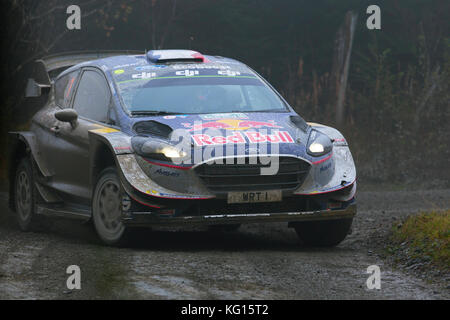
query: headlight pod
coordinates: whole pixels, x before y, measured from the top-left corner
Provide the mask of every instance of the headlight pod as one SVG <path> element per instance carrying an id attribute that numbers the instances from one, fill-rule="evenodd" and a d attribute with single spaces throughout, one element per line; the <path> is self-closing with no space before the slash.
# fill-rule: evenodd
<path id="1" fill-rule="evenodd" d="M 316 130 L 312 130 L 308 141 L 307 149 L 307 153 L 315 157 L 323 156 L 323 155 L 327 154 L 332 151 L 333 147 L 333 144 L 330 138 L 326 135 Z"/>
<path id="2" fill-rule="evenodd" d="M 161 151 L 161 153 L 165 155 L 166 157 L 176 159 L 185 157 L 187 155 L 186 152 L 185 152 L 174 147 L 164 147 Z"/>
<path id="3" fill-rule="evenodd" d="M 179 159 L 184 157 L 188 154 L 185 151 L 181 150 L 174 146 L 170 144 L 161 141 L 151 140 L 146 140 L 142 145 L 140 149 L 142 155 L 160 159 L 164 161 L 164 157 L 170 159 Z"/>
<path id="4" fill-rule="evenodd" d="M 309 151 L 314 154 L 322 154 L 325 150 L 324 146 L 320 143 L 314 142 L 309 147 Z"/>

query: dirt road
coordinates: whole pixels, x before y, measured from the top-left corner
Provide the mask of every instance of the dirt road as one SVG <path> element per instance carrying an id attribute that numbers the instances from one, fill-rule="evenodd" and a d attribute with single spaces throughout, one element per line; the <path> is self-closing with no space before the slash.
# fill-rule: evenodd
<path id="1" fill-rule="evenodd" d="M 360 192 L 358 196 L 358 214 L 354 222 L 352 234 L 338 247 L 330 249 L 307 248 L 300 245 L 295 232 L 284 224 L 256 224 L 244 226 L 237 232 L 223 233 L 194 230 L 161 230 L 140 234 L 132 248 L 121 249 L 105 247 L 99 244 L 92 228 L 72 221 L 50 221 L 45 230 L 38 233 L 23 233 L 18 230 L 11 212 L 7 208 L 7 194 L 0 192 L 0 299 L 226 299 L 450 299 L 450 291 L 446 286 L 437 286 L 400 271 L 395 271 L 378 255 L 383 245 L 387 231 L 394 221 L 411 213 L 426 209 L 450 209 L 450 190 L 406 192 Z M 81 291 L 69 291 L 66 286 L 66 268 L 70 265 L 78 265 L 81 269 Z M 365 272 L 370 265 L 378 265 L 381 269 L 381 290 L 369 290 L 365 284 L 369 275 Z"/>

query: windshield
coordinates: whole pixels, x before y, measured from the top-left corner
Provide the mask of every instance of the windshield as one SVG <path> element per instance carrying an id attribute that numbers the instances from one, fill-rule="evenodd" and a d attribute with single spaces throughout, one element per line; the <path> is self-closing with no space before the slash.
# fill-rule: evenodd
<path id="1" fill-rule="evenodd" d="M 173 113 L 186 114 L 242 112 L 287 111 L 286 106 L 274 91 L 255 75 L 251 73 L 227 69 L 219 69 L 193 70 L 188 68 L 180 70 L 180 66 L 176 66 L 179 68 L 167 67 L 141 72 L 135 72 L 139 68 L 134 68 L 134 74 L 123 71 L 115 72 L 116 82 L 123 102 L 128 111 L 136 114 L 148 112 L 153 113 Z"/>

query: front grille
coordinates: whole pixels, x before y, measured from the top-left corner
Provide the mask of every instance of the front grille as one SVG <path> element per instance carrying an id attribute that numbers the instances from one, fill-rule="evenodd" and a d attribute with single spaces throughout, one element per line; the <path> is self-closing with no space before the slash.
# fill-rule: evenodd
<path id="1" fill-rule="evenodd" d="M 279 169 L 277 173 L 273 175 L 261 175 L 261 168 L 270 167 L 270 165 L 261 164 L 259 158 L 257 158 L 257 164 L 251 163 L 247 157 L 244 163 L 237 164 L 236 158 L 233 164 L 226 164 L 225 159 L 223 164 L 203 164 L 195 169 L 196 174 L 200 177 L 208 189 L 214 192 L 245 191 L 282 190 L 293 190 L 299 187 L 303 182 L 311 166 L 306 161 L 291 157 L 279 157 Z"/>

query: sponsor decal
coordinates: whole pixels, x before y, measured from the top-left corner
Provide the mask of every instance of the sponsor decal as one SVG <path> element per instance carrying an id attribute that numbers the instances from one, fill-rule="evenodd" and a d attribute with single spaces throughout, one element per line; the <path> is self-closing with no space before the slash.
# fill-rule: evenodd
<path id="1" fill-rule="evenodd" d="M 114 73 L 114 74 L 119 75 L 124 73 L 126 71 L 122 69 L 117 69 L 119 70 L 115 70 Z"/>
<path id="2" fill-rule="evenodd" d="M 320 170 L 321 173 L 331 168 L 332 163 L 330 161 L 328 164 L 321 167 Z"/>
<path id="3" fill-rule="evenodd" d="M 184 70 L 180 71 L 177 71 L 176 74 L 178 76 L 183 76 L 190 77 L 194 76 L 199 75 L 199 71 L 195 70 Z"/>
<path id="4" fill-rule="evenodd" d="M 167 120 L 172 120 L 178 118 L 187 118 L 187 115 L 172 115 L 168 116 L 164 116 L 163 118 Z"/>
<path id="5" fill-rule="evenodd" d="M 120 132 L 119 130 L 111 128 L 102 128 L 100 129 L 90 130 L 91 132 L 98 133 L 111 133 Z"/>
<path id="6" fill-rule="evenodd" d="M 262 133 L 253 131 L 243 132 L 236 131 L 229 135 L 225 136 L 221 135 L 213 136 L 206 134 L 196 134 L 191 136 L 197 146 L 211 146 L 215 145 L 236 144 L 246 143 L 247 141 L 251 143 L 294 143 L 294 140 L 290 134 L 286 131 L 276 131 L 275 133 L 267 134 Z"/>
<path id="7" fill-rule="evenodd" d="M 226 113 L 220 113 L 216 114 L 212 114 L 200 115 L 200 118 L 204 120 L 209 120 L 226 119 L 224 118 L 233 119 L 248 119 L 248 117 L 246 114 L 242 113 L 230 113 L 232 114 Z"/>
<path id="8" fill-rule="evenodd" d="M 184 127 L 190 128 L 190 131 L 200 131 L 204 129 L 217 129 L 234 130 L 232 131 L 241 130 L 246 130 L 254 128 L 261 128 L 265 127 L 270 128 L 283 128 L 275 124 L 274 120 L 269 120 L 268 122 L 258 121 L 245 120 L 229 119 L 222 119 L 217 121 L 205 122 L 192 125 L 182 124 L 186 126 Z"/>
<path id="9" fill-rule="evenodd" d="M 174 64 L 173 69 L 221 69 L 223 70 L 230 69 L 230 66 L 217 65 L 211 64 L 186 64 L 182 65 L 175 65 Z"/>
<path id="10" fill-rule="evenodd" d="M 134 79 L 148 79 L 156 77 L 156 73 L 144 72 L 137 74 L 133 74 L 132 77 Z"/>
<path id="11" fill-rule="evenodd" d="M 205 196 L 187 195 L 180 195 L 165 193 L 159 193 L 160 196 L 169 198 L 180 199 L 209 199 L 214 197 L 209 196 Z"/>
<path id="12" fill-rule="evenodd" d="M 153 172 L 156 174 L 162 175 L 168 177 L 179 177 L 180 175 L 180 174 L 176 172 L 172 172 L 170 171 L 164 170 L 160 168 L 161 169 L 159 169 Z"/>
<path id="13" fill-rule="evenodd" d="M 336 146 L 348 146 L 348 144 L 345 138 L 338 138 L 333 140 L 333 144 Z"/>
<path id="14" fill-rule="evenodd" d="M 115 69 L 121 69 L 134 66 L 138 65 L 138 63 L 130 63 L 132 64 L 127 64 L 119 65 L 112 67 Z"/>
<path id="15" fill-rule="evenodd" d="M 146 66 L 140 66 L 135 68 L 136 71 L 143 71 L 155 69 L 160 69 L 168 67 L 165 65 L 148 65 Z"/>
<path id="16" fill-rule="evenodd" d="M 237 71 L 225 70 L 226 71 L 220 70 L 218 72 L 219 75 L 228 76 L 237 76 L 241 75 L 241 73 Z"/>

